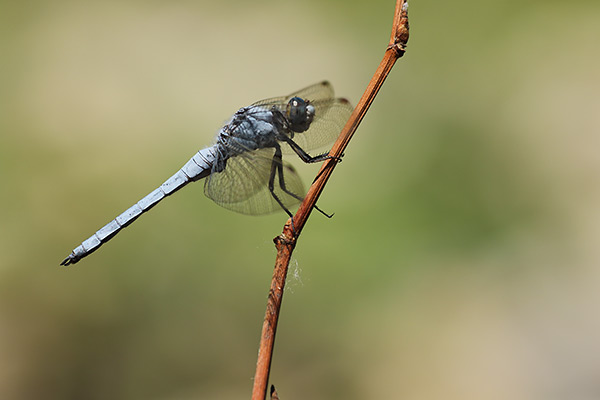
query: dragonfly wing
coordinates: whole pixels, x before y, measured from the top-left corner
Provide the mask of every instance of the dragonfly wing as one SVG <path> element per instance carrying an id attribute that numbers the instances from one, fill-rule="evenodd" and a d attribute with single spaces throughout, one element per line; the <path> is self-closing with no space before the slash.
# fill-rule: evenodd
<path id="1" fill-rule="evenodd" d="M 269 190 L 269 183 L 273 162 L 274 148 L 267 148 L 253 151 L 249 151 L 228 159 L 224 170 L 220 172 L 214 172 L 205 180 L 205 195 L 224 208 L 244 214 L 257 215 L 270 213 L 282 209 Z M 300 178 L 293 167 L 287 163 L 283 162 L 282 167 L 286 193 L 280 185 L 279 175 L 276 174 L 274 182 L 274 192 L 286 207 L 290 207 L 300 202 L 304 195 L 304 189 Z"/>
<path id="2" fill-rule="evenodd" d="M 282 96 L 265 99 L 254 103 L 250 106 L 266 106 L 267 108 L 271 106 L 276 106 L 285 110 L 285 108 L 290 99 L 294 97 L 299 97 L 305 99 L 312 100 L 310 101 L 333 99 L 334 95 L 334 89 L 330 82 L 325 81 L 312 85 L 294 92 L 286 96 Z"/>
<path id="3" fill-rule="evenodd" d="M 334 99 L 334 91 L 333 87 L 330 82 L 324 81 L 312 85 L 297 91 L 286 97 L 288 101 L 293 97 L 298 97 L 312 101 Z"/>

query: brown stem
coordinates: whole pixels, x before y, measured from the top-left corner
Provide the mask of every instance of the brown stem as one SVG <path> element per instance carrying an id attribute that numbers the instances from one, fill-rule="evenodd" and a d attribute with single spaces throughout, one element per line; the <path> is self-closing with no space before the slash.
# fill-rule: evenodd
<path id="1" fill-rule="evenodd" d="M 359 102 L 329 153 L 335 158 L 324 163 L 301 205 L 293 218 L 294 224 L 294 230 L 289 219 L 285 225 L 282 234 L 274 239 L 277 250 L 277 254 L 273 276 L 268 298 L 266 313 L 263 325 L 252 395 L 252 400 L 265 400 L 277 325 L 290 258 L 300 234 L 325 185 L 337 163 L 335 160 L 340 158 L 389 73 L 397 60 L 404 55 L 409 35 L 408 14 L 407 15 L 408 4 L 407 0 L 397 0 L 391 38 L 382 60 Z"/>

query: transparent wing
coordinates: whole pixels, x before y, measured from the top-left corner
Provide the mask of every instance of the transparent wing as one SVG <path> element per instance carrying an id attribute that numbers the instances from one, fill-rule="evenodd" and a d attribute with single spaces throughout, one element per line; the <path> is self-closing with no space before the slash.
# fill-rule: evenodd
<path id="1" fill-rule="evenodd" d="M 227 160 L 227 164 L 223 172 L 214 172 L 206 179 L 204 188 L 206 196 L 224 208 L 244 214 L 257 215 L 270 213 L 282 209 L 268 189 L 275 149 L 267 148 L 243 153 Z M 274 181 L 274 191 L 287 209 L 299 203 L 304 196 L 304 189 L 300 178 L 293 167 L 284 161 L 282 165 L 284 182 L 287 192 L 281 187 L 278 173 Z"/>
<path id="2" fill-rule="evenodd" d="M 286 96 L 282 96 L 265 99 L 254 103 L 250 106 L 282 106 L 284 110 L 287 104 L 292 97 L 298 97 L 310 100 L 326 100 L 334 98 L 334 89 L 330 82 L 326 81 L 324 81 L 312 85 L 294 92 Z"/>
<path id="3" fill-rule="evenodd" d="M 322 81 L 322 82 L 309 86 L 289 95 L 288 99 L 292 97 L 298 97 L 315 101 L 318 100 L 325 100 L 334 98 L 334 91 L 333 87 L 330 82 L 326 81 Z"/>
<path id="4" fill-rule="evenodd" d="M 327 81 L 323 81 L 295 92 L 287 96 L 276 97 L 259 101 L 251 105 L 254 106 L 261 106 L 261 108 L 268 109 L 275 107 L 284 113 L 289 100 L 293 97 L 299 97 L 309 101 L 315 108 L 315 117 L 310 127 L 307 131 L 295 134 L 293 140 L 303 149 L 308 152 L 309 151 L 322 148 L 333 143 L 352 113 L 353 108 L 347 100 L 342 98 L 334 98 L 334 90 L 331 84 Z M 290 147 L 282 143 L 282 151 L 287 154 L 295 153 Z"/>

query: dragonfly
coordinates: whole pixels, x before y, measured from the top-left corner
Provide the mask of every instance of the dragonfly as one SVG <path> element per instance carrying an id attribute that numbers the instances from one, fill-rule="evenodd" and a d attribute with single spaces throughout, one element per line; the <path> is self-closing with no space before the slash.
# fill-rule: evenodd
<path id="1" fill-rule="evenodd" d="M 195 153 L 187 163 L 161 185 L 97 231 L 72 251 L 60 264 L 66 266 L 76 263 L 93 252 L 165 198 L 192 182 L 204 179 L 204 194 L 221 207 L 243 214 L 258 215 L 284 210 L 294 220 L 289 208 L 301 202 L 305 193 L 300 177 L 292 165 L 283 160 L 283 154 L 296 154 L 304 163 L 314 163 L 336 158 L 326 152 L 312 157 L 308 152 L 330 145 L 339 134 L 352 112 L 352 107 L 347 99 L 335 98 L 333 86 L 325 80 L 288 95 L 261 100 L 238 110 L 218 132 L 214 144 Z"/>

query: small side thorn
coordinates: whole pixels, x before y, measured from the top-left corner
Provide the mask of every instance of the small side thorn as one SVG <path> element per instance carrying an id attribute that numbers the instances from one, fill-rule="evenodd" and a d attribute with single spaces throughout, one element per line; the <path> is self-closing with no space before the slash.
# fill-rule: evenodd
<path id="1" fill-rule="evenodd" d="M 271 385 L 270 392 L 270 394 L 271 400 L 279 400 L 279 397 L 276 390 L 275 389 L 274 385 Z"/>

